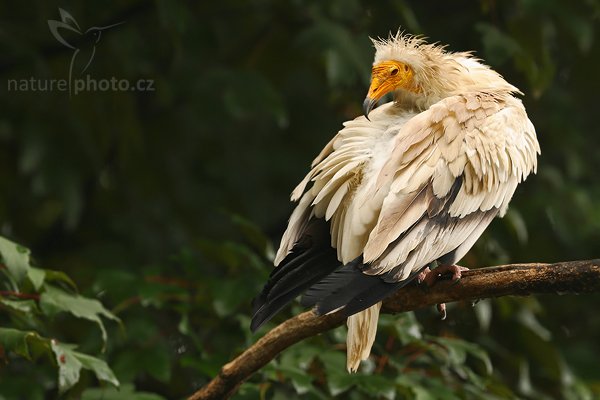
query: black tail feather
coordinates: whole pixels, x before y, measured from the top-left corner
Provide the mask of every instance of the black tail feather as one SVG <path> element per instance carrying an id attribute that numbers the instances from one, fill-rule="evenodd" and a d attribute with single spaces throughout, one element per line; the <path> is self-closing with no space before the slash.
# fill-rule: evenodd
<path id="1" fill-rule="evenodd" d="M 379 277 L 366 275 L 361 272 L 362 262 L 362 257 L 360 257 L 338 269 L 320 282 L 309 289 L 302 298 L 302 304 L 308 306 L 317 306 L 316 310 L 318 314 L 325 314 L 346 305 L 353 297 L 362 292 L 368 290 L 373 286 L 378 284 L 381 280 Z"/>
<path id="2" fill-rule="evenodd" d="M 342 265 L 330 274 L 314 285 L 308 288 L 306 292 L 303 295 L 300 302 L 305 307 L 313 307 L 324 298 L 341 288 L 348 286 L 356 276 L 355 273 L 355 259 L 354 261 L 345 265 Z"/>
<path id="3" fill-rule="evenodd" d="M 346 316 L 350 316 L 363 310 L 385 299 L 396 291 L 410 283 L 417 277 L 421 270 L 414 272 L 405 280 L 398 282 L 387 282 L 388 276 L 385 274 L 378 276 L 379 280 L 376 284 L 370 286 L 368 290 L 363 291 L 350 300 L 344 308 L 344 312 Z"/>
<path id="4" fill-rule="evenodd" d="M 253 302 L 253 317 L 250 330 L 254 331 L 270 319 L 287 304 L 309 287 L 313 286 L 340 266 L 336 250 L 330 247 L 329 224 L 321 219 L 315 219 L 309 223 L 303 235 L 287 257 L 272 272 L 268 281 L 259 295 Z"/>
<path id="5" fill-rule="evenodd" d="M 316 306 L 316 312 L 320 315 L 326 314 L 343 306 L 345 316 L 350 316 L 367 308 L 386 298 L 394 292 L 409 283 L 417 276 L 418 272 L 414 273 L 405 280 L 398 282 L 386 282 L 387 274 L 379 275 L 368 275 L 362 272 L 364 266 L 360 257 L 336 270 L 336 271 L 309 289 L 303 297 L 302 304 L 308 306 Z"/>
<path id="6" fill-rule="evenodd" d="M 297 252 L 295 256 L 290 258 L 287 264 L 279 266 L 265 286 L 262 292 L 253 302 L 254 314 L 251 324 L 251 330 L 255 331 L 263 324 L 269 320 L 279 311 L 307 288 L 312 286 L 339 267 L 340 263 L 337 259 L 335 249 L 323 249 L 309 250 L 302 252 Z"/>
<path id="7" fill-rule="evenodd" d="M 289 273 L 293 273 L 298 267 L 312 256 L 314 256 L 314 252 L 304 251 L 305 252 L 294 251 L 283 260 L 279 267 L 273 269 L 266 284 L 264 286 L 261 292 L 252 302 L 253 314 L 256 314 L 259 309 L 268 301 L 268 299 L 273 297 L 272 291 L 274 286 Z"/>

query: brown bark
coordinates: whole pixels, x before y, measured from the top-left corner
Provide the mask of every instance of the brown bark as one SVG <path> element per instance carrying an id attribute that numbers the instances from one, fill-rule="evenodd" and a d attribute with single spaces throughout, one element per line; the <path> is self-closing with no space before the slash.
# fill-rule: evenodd
<path id="1" fill-rule="evenodd" d="M 441 281 L 430 288 L 413 285 L 403 288 L 385 301 L 382 312 L 389 313 L 397 313 L 448 302 L 473 300 L 510 295 L 553 294 L 600 292 L 600 260 L 572 261 L 551 264 L 517 264 L 477 269 L 464 272 L 459 282 Z M 311 310 L 291 318 L 273 329 L 234 359 L 222 367 L 218 375 L 206 385 L 190 396 L 189 400 L 227 399 L 234 393 L 242 382 L 288 347 L 302 340 L 341 325 L 346 319 L 339 313 L 323 316 L 316 316 Z"/>

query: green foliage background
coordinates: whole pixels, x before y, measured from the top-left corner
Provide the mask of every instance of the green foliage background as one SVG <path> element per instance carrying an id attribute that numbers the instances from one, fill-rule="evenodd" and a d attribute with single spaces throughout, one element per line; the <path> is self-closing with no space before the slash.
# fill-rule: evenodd
<path id="1" fill-rule="evenodd" d="M 260 336 L 248 333 L 250 302 L 270 271 L 270 256 L 289 215 L 288 193 L 305 173 L 313 157 L 346 120 L 358 116 L 368 83 L 373 51 L 368 37 L 384 36 L 398 28 L 447 44 L 449 50 L 472 50 L 526 94 L 523 99 L 543 149 L 537 174 L 520 187 L 507 217 L 494 223 L 462 263 L 470 267 L 510 262 L 545 262 L 599 257 L 600 229 L 600 137 L 597 125 L 600 60 L 599 20 L 600 5 L 597 0 L 564 2 L 543 0 L 426 2 L 335 0 L 331 1 L 271 0 L 186 2 L 159 0 L 99 2 L 3 2 L 0 7 L 0 234 L 32 249 L 36 265 L 65 272 L 77 283 L 80 295 L 101 301 L 123 324 L 107 321 L 108 340 L 105 352 L 98 324 L 74 313 L 68 302 L 62 309 L 37 309 L 40 300 L 25 300 L 7 294 L 10 288 L 36 296 L 63 290 L 65 296 L 79 296 L 66 277 L 42 288 L 27 280 L 16 286 L 4 268 L 0 301 L 0 399 L 39 399 L 59 397 L 60 354 L 49 343 L 78 343 L 78 351 L 106 361 L 120 383 L 120 392 L 113 388 L 105 369 L 83 368 L 77 384 L 60 396 L 75 399 L 175 399 L 185 397 L 213 377 L 220 366 Z M 383 318 L 372 358 L 357 375 L 347 375 L 344 366 L 344 332 L 342 328 L 296 345 L 241 387 L 236 399 L 332 398 L 439 399 L 585 399 L 600 398 L 600 318 L 596 310 L 600 295 L 557 295 L 534 298 L 506 298 L 449 306 L 449 320 L 440 322 L 433 309 Z M 70 12 L 82 28 L 125 22 L 103 34 L 87 73 L 93 79 L 152 79 L 154 92 L 96 91 L 69 96 L 65 91 L 8 91 L 9 79 L 66 79 L 72 52 L 52 38 L 46 21 L 59 18 L 58 6 Z M 9 345 L 5 328 L 36 333 Z M 23 344 L 41 348 L 58 357 L 26 354 Z M 295 305 L 275 322 L 302 310 Z"/>

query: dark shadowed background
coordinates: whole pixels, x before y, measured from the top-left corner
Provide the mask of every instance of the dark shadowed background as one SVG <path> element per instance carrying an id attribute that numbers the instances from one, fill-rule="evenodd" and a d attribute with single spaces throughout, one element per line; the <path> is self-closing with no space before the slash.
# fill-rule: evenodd
<path id="1" fill-rule="evenodd" d="M 600 52 L 599 26 L 600 4 L 594 0 L 568 2 L 547 0 L 419 2 L 229 0 L 190 2 L 160 0 L 99 2 L 3 2 L 0 11 L 0 234 L 31 248 L 37 263 L 69 273 L 86 296 L 98 298 L 124 321 L 125 331 L 108 322 L 108 350 L 101 354 L 100 335 L 95 325 L 64 316 L 48 322 L 44 335 L 79 344 L 81 349 L 105 359 L 125 388 L 120 394 L 88 374 L 64 397 L 92 399 L 180 399 L 204 384 L 222 364 L 260 336 L 248 333 L 251 300 L 272 268 L 269 259 L 292 209 L 288 195 L 322 147 L 341 127 L 343 121 L 359 116 L 368 85 L 373 52 L 369 37 L 385 36 L 399 28 L 448 45 L 448 51 L 471 50 L 524 92 L 523 101 L 538 133 L 542 151 L 537 174 L 519 188 L 506 218 L 494 222 L 462 264 L 473 267 L 513 262 L 547 262 L 600 257 L 600 133 L 598 129 Z M 343 328 L 294 346 L 243 386 L 235 399 L 328 399 L 359 399 L 600 398 L 600 295 L 556 295 L 533 298 L 505 298 L 450 306 L 448 321 L 439 321 L 434 309 L 383 318 L 372 358 L 357 375 L 346 375 Z M 0 399 L 56 399 L 56 370 L 50 360 L 29 361 L 0 353 Z M 87 80 L 88 88 L 75 94 L 47 87 L 50 80 L 68 80 L 74 50 L 59 42 L 49 29 L 48 20 L 61 20 L 59 7 L 70 13 L 84 34 L 69 32 L 73 47 L 79 49 L 70 80 Z M 114 77 L 121 87 L 93 90 L 91 81 L 109 81 Z M 98 42 L 85 30 L 123 22 L 102 32 Z M 296 305 L 274 321 L 302 310 Z M 147 90 L 129 90 L 141 80 Z M 0 325 L 8 323 L 0 308 Z"/>

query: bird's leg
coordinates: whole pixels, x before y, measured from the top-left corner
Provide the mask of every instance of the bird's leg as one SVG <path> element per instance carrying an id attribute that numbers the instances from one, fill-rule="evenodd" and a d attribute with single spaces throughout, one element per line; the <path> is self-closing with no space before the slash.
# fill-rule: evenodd
<path id="1" fill-rule="evenodd" d="M 452 281 L 457 282 L 461 278 L 463 270 L 464 271 L 470 270 L 468 268 L 456 265 L 451 265 L 441 264 L 432 270 L 428 267 L 422 270 L 417 277 L 418 283 L 426 283 L 430 287 L 434 285 L 443 275 L 451 273 L 452 275 Z M 437 304 L 437 309 L 441 315 L 441 319 L 444 320 L 446 319 L 446 307 L 445 303 Z"/>

